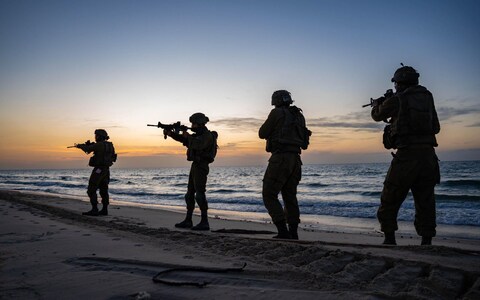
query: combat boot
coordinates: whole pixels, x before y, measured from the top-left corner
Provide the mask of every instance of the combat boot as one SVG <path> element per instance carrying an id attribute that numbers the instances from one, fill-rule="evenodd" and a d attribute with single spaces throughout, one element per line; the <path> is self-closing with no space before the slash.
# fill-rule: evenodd
<path id="1" fill-rule="evenodd" d="M 101 216 L 107 216 L 108 214 L 108 207 L 107 205 L 103 205 L 102 209 L 98 212 L 98 215 Z"/>
<path id="2" fill-rule="evenodd" d="M 397 245 L 396 242 L 395 236 L 395 232 L 384 232 L 385 238 L 383 244 L 386 245 Z"/>
<path id="3" fill-rule="evenodd" d="M 205 231 L 210 230 L 208 219 L 208 215 L 206 213 L 202 213 L 201 218 L 201 219 L 200 223 L 195 226 L 191 228 L 192 230 L 201 231 Z"/>
<path id="4" fill-rule="evenodd" d="M 178 228 L 192 228 L 193 224 L 192 220 L 187 218 L 185 220 L 179 223 L 175 224 L 175 227 Z"/>
<path id="5" fill-rule="evenodd" d="M 422 236 L 421 245 L 432 245 L 432 237 L 430 237 Z"/>
<path id="6" fill-rule="evenodd" d="M 87 212 L 83 212 L 82 215 L 91 216 L 98 216 L 99 214 L 98 208 L 94 207 L 93 206 L 91 210 Z"/>
<path id="7" fill-rule="evenodd" d="M 293 224 L 288 224 L 288 230 L 290 234 L 291 238 L 291 239 L 298 240 L 298 223 L 291 223 Z"/>
<path id="8" fill-rule="evenodd" d="M 289 232 L 285 221 L 280 221 L 274 223 L 277 228 L 278 232 L 278 234 L 272 238 L 279 239 L 290 239 L 291 237 L 290 233 Z"/>
<path id="9" fill-rule="evenodd" d="M 181 222 L 176 224 L 175 225 L 176 228 L 192 228 L 193 224 L 192 220 L 193 210 L 187 210 L 187 213 L 184 221 Z"/>

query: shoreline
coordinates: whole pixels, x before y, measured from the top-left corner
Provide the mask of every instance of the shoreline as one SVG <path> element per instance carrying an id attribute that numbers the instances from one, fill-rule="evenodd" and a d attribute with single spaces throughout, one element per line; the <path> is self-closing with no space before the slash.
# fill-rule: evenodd
<path id="1" fill-rule="evenodd" d="M 345 217 L 322 215 L 301 214 L 301 222 L 299 227 L 305 230 L 319 231 L 324 232 L 375 235 L 384 235 L 380 230 L 380 226 L 377 219 Z M 220 219 L 229 221 L 242 221 L 260 224 L 272 224 L 270 216 L 266 213 L 254 212 L 245 212 L 229 210 L 209 209 L 209 219 Z M 480 227 L 465 225 L 437 224 L 437 238 L 480 240 Z M 110 199 L 111 206 L 137 207 L 163 211 L 168 211 L 182 214 L 186 211 L 184 206 L 178 206 L 159 204 L 131 202 L 127 201 Z M 88 197 L 84 197 L 72 195 L 52 193 L 39 191 L 17 190 L 4 190 L 0 189 L 0 191 L 9 191 L 30 194 L 72 199 L 73 200 L 89 203 Z M 413 221 L 402 221 L 398 221 L 399 228 L 397 235 L 405 236 L 409 239 L 417 236 L 413 223 Z M 197 207 L 193 213 L 198 216 L 200 214 Z"/>
<path id="2" fill-rule="evenodd" d="M 299 226 L 300 240 L 309 241 L 341 242 L 348 241 L 370 245 L 382 245 L 383 235 L 376 220 L 371 220 L 325 216 L 315 216 L 301 215 L 302 222 Z M 146 226 L 155 228 L 159 227 L 175 230 L 174 224 L 184 219 L 185 207 L 137 203 L 111 200 L 109 208 L 110 218 L 120 212 L 121 217 L 133 219 Z M 211 230 L 224 230 L 228 227 L 233 230 L 264 231 L 270 231 L 271 234 L 254 236 L 267 239 L 276 233 L 276 228 L 267 213 L 254 213 L 209 209 L 209 218 Z M 465 226 L 451 225 L 441 226 L 437 226 L 437 235 L 434 239 L 435 245 L 450 246 L 474 250 L 480 249 L 480 229 Z M 68 210 L 79 214 L 90 209 L 90 205 L 87 197 L 79 197 L 42 192 L 25 192 L 0 190 L 0 193 L 16 193 L 30 197 L 45 197 L 46 202 L 34 201 L 39 204 Z M 420 237 L 416 234 L 413 223 L 399 221 L 399 229 L 396 233 L 398 245 L 419 245 Z M 194 223 L 200 219 L 200 213 L 197 207 L 194 212 Z M 156 220 L 156 214 L 163 217 L 168 216 L 165 220 Z"/>

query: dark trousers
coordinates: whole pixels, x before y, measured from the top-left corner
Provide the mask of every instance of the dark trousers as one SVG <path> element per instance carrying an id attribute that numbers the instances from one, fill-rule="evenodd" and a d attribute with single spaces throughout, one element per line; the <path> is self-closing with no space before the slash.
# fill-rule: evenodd
<path id="1" fill-rule="evenodd" d="M 110 174 L 109 167 L 94 167 L 91 174 L 87 191 L 87 193 L 90 199 L 91 204 L 95 206 L 98 204 L 97 195 L 97 190 L 100 189 L 100 195 L 102 199 L 102 205 L 109 205 L 109 200 L 108 187 L 110 179 Z"/>
<path id="2" fill-rule="evenodd" d="M 209 173 L 209 167 L 208 163 L 193 162 L 190 170 L 188 184 L 187 192 L 185 198 L 187 209 L 189 213 L 193 212 L 195 207 L 195 202 L 197 203 L 201 211 L 202 212 L 206 213 L 208 209 L 208 205 L 205 192 L 206 190 L 207 177 Z"/>
<path id="3" fill-rule="evenodd" d="M 301 167 L 302 163 L 299 154 L 295 153 L 274 153 L 270 158 L 263 180 L 263 186 L 262 191 L 263 201 L 266 208 L 274 223 L 285 221 L 290 224 L 296 224 L 300 223 L 300 215 L 297 198 L 297 187 L 301 179 Z M 281 191 L 284 204 L 284 209 L 277 196 Z"/>
<path id="4" fill-rule="evenodd" d="M 431 148 L 409 149 L 399 149 L 397 153 L 392 161 L 385 180 L 381 198 L 381 203 L 377 213 L 377 217 L 380 223 L 382 232 L 393 232 L 398 230 L 397 219 L 398 212 L 408 193 L 411 189 L 415 205 L 415 219 L 414 224 L 418 235 L 426 237 L 434 237 L 436 234 L 436 215 L 434 189 L 435 185 L 440 182 L 440 177 L 438 159 L 432 146 Z"/>

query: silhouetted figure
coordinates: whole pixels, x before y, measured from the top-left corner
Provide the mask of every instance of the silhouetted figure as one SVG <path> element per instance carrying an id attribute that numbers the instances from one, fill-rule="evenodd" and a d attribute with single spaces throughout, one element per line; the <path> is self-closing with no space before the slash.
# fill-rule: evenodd
<path id="1" fill-rule="evenodd" d="M 271 104 L 275 106 L 271 111 L 267 119 L 259 130 L 259 138 L 267 140 L 266 151 L 272 153 L 263 180 L 262 196 L 264 204 L 267 210 L 278 230 L 278 234 L 273 238 L 298 239 L 298 234 L 297 229 L 300 222 L 300 215 L 297 197 L 297 187 L 301 179 L 301 168 L 302 162 L 300 157 L 301 149 L 307 149 L 311 133 L 306 127 L 306 123 L 301 109 L 295 106 L 290 106 L 293 102 L 290 94 L 286 89 L 273 92 Z M 283 209 L 278 197 L 279 192 L 281 192 L 284 204 Z"/>
<path id="2" fill-rule="evenodd" d="M 191 130 L 195 133 L 191 135 L 185 130 L 180 134 L 170 130 L 164 129 L 164 135 L 167 135 L 180 142 L 187 147 L 187 160 L 192 162 L 189 176 L 187 192 L 185 198 L 187 208 L 187 212 L 185 220 L 174 225 L 178 228 L 190 228 L 193 230 L 209 230 L 208 213 L 208 205 L 205 192 L 206 190 L 207 177 L 209 173 L 209 164 L 213 162 L 217 151 L 217 140 L 218 136 L 217 132 L 208 130 L 206 123 L 210 120 L 202 113 L 195 113 L 188 119 L 192 123 Z M 197 203 L 201 212 L 201 222 L 193 227 L 192 217 L 195 206 L 195 202 Z"/>
<path id="3" fill-rule="evenodd" d="M 385 236 L 383 244 L 396 245 L 395 232 L 398 228 L 397 221 L 398 212 L 410 189 L 415 203 L 415 219 L 414 224 L 418 235 L 422 236 L 422 245 L 431 245 L 432 237 L 436 236 L 436 215 L 434 191 L 435 185 L 440 182 L 440 175 L 438 161 L 434 148 L 438 146 L 435 135 L 440 132 L 440 125 L 435 108 L 432 94 L 424 87 L 418 84 L 419 75 L 414 68 L 402 64 L 401 68 L 397 69 L 391 81 L 394 82 L 396 92 L 376 102 L 373 106 L 371 113 L 372 118 L 377 122 L 383 120 L 389 123 L 384 129 L 384 145 L 386 149 L 397 149 L 396 154 L 392 152 L 393 158 L 385 180 L 377 216 Z"/>
<path id="4" fill-rule="evenodd" d="M 89 166 L 94 167 L 91 174 L 89 181 L 87 193 L 90 199 L 91 206 L 92 206 L 91 210 L 83 213 L 83 215 L 94 216 L 99 216 L 108 215 L 109 196 L 108 189 L 110 178 L 110 172 L 109 167 L 113 165 L 117 158 L 113 144 L 107 141 L 109 137 L 107 133 L 104 129 L 97 129 L 95 132 L 95 143 L 88 142 L 83 144 L 77 144 L 76 147 L 79 148 L 88 154 L 92 152 L 95 154 L 89 159 Z M 97 196 L 97 191 L 98 189 L 102 200 L 102 208 L 99 212 L 97 205 L 98 205 Z"/>

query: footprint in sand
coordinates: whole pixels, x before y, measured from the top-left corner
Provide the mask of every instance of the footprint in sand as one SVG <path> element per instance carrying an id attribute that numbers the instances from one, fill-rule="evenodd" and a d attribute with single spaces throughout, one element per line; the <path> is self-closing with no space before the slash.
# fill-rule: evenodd
<path id="1" fill-rule="evenodd" d="M 133 246 L 138 247 L 143 247 L 143 244 L 136 244 Z"/>
<path id="2" fill-rule="evenodd" d="M 111 240 L 116 241 L 118 241 L 122 239 L 120 238 L 114 238 Z"/>
<path id="3" fill-rule="evenodd" d="M 184 259 L 193 259 L 193 256 L 183 256 Z"/>
<path id="4" fill-rule="evenodd" d="M 87 234 L 83 234 L 83 236 L 91 236 L 91 234 L 85 233 Z"/>

